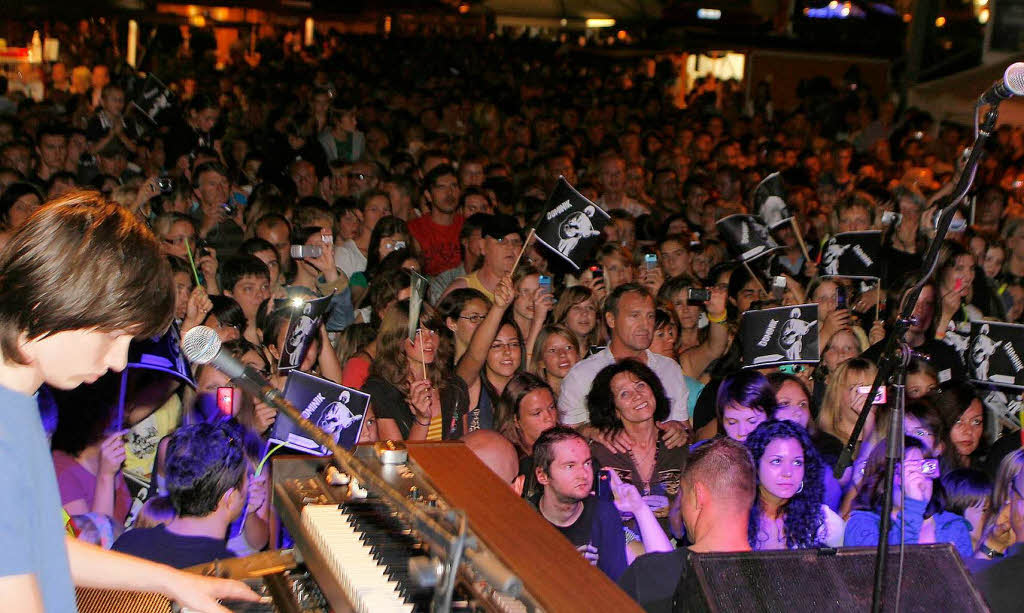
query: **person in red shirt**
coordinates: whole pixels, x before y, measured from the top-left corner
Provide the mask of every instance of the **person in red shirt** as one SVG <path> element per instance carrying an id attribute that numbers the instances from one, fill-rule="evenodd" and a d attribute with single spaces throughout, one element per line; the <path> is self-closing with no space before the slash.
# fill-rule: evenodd
<path id="1" fill-rule="evenodd" d="M 432 169 L 424 178 L 427 199 L 431 206 L 431 214 L 411 220 L 408 225 L 410 233 L 418 247 L 418 251 L 423 254 L 425 266 L 424 270 L 427 275 L 433 276 L 459 265 L 461 258 L 459 235 L 464 220 L 457 212 L 460 194 L 460 189 L 457 174 L 453 167 L 445 163 Z"/>

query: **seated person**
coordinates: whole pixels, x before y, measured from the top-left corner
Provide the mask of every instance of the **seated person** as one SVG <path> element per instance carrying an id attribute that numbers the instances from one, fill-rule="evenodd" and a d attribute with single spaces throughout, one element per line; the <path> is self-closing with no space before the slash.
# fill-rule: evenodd
<path id="1" fill-rule="evenodd" d="M 748 536 L 749 513 L 756 496 L 755 470 L 750 453 L 742 444 L 729 437 L 716 437 L 692 451 L 680 479 L 678 508 L 684 525 L 693 542 L 688 548 L 662 553 L 653 553 L 638 557 L 619 579 L 619 586 L 649 612 L 673 611 L 672 601 L 680 580 L 686 573 L 689 552 L 701 553 L 750 551 Z"/>
<path id="2" fill-rule="evenodd" d="M 176 516 L 166 524 L 154 527 L 129 530 L 114 543 L 113 549 L 179 568 L 184 568 L 218 559 L 235 557 L 226 545 L 227 528 L 242 512 L 246 498 L 245 454 L 240 433 L 233 427 L 225 423 L 217 424 L 200 423 L 181 427 L 171 436 L 166 455 L 166 478 L 168 491 Z"/>
<path id="3" fill-rule="evenodd" d="M 647 551 L 671 551 L 672 547 L 650 509 L 632 485 L 622 483 L 614 471 L 608 471 L 610 495 L 592 495 L 594 476 L 590 448 L 585 438 L 573 429 L 565 426 L 556 426 L 543 433 L 534 445 L 534 463 L 537 480 L 545 488 L 537 505 L 539 512 L 564 535 L 590 561 L 614 580 L 618 579 L 632 557 L 626 547 L 625 536 L 619 511 L 629 512 L 634 515 Z"/>
<path id="4" fill-rule="evenodd" d="M 670 402 L 658 377 L 650 368 L 637 360 L 626 359 L 607 366 L 597 373 L 587 398 L 591 426 L 605 431 L 607 440 L 613 440 L 623 431 L 633 442 L 632 449 L 627 452 L 616 451 L 597 441 L 590 443 L 594 459 L 601 467 L 613 469 L 622 480 L 636 486 L 646 502 L 662 520 L 664 529 L 668 528 L 668 511 L 671 499 L 675 497 L 681 472 L 685 464 L 688 451 L 686 446 L 669 448 L 660 436 L 663 421 L 668 418 Z"/>
<path id="5" fill-rule="evenodd" d="M 963 559 L 969 559 L 973 554 L 970 523 L 961 516 L 947 511 L 944 507 L 944 494 L 939 479 L 938 461 L 932 459 L 924 443 L 911 436 L 905 436 L 902 469 L 894 477 L 893 505 L 894 517 L 889 530 L 888 539 L 890 543 L 899 543 L 901 534 L 901 515 L 905 523 L 903 535 L 905 544 L 953 543 Z M 874 449 L 868 459 L 863 480 L 845 529 L 845 546 L 874 546 L 878 543 L 880 524 L 879 512 L 882 507 L 885 479 L 887 445 L 882 440 Z M 901 478 L 906 497 L 901 500 Z"/>

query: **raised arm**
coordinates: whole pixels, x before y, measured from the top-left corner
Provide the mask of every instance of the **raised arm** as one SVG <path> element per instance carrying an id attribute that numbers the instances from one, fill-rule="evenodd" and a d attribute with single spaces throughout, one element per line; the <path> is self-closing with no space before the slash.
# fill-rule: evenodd
<path id="1" fill-rule="evenodd" d="M 494 292 L 495 299 L 483 322 L 475 330 L 467 350 L 456 367 L 456 374 L 470 387 L 477 382 L 481 368 L 485 365 L 490 346 L 499 331 L 504 313 L 512 302 L 514 297 L 514 292 L 511 277 L 507 276 L 500 280 Z"/>
<path id="2" fill-rule="evenodd" d="M 725 353 L 729 344 L 729 332 L 726 317 L 726 308 L 727 290 L 713 286 L 710 300 L 706 303 L 709 323 L 709 331 L 707 339 L 699 345 L 684 352 L 680 358 L 680 364 L 684 373 L 692 378 L 698 378 L 711 363 Z"/>

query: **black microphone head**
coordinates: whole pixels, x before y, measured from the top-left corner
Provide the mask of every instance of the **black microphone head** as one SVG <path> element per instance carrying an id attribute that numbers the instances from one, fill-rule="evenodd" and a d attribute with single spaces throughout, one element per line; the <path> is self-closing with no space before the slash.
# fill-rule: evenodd
<path id="1" fill-rule="evenodd" d="M 1016 96 L 1024 96 L 1024 62 L 1017 62 L 1008 66 L 1004 74 L 1003 81 L 1006 87 Z"/>
<path id="2" fill-rule="evenodd" d="M 213 360 L 221 348 L 221 341 L 216 331 L 208 326 L 196 326 L 189 330 L 182 340 L 182 349 L 189 362 L 196 364 L 206 364 Z"/>

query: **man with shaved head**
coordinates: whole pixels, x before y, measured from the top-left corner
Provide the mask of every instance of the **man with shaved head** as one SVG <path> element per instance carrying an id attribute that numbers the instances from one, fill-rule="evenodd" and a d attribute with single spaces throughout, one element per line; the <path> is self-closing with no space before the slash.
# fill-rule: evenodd
<path id="1" fill-rule="evenodd" d="M 517 495 L 521 497 L 524 485 L 525 476 L 519 474 L 519 459 L 515 448 L 509 440 L 497 432 L 492 430 L 480 429 L 465 435 L 462 439 L 469 449 L 493 472 L 504 482 L 509 484 Z"/>
<path id="2" fill-rule="evenodd" d="M 688 548 L 665 553 L 650 553 L 637 558 L 619 579 L 619 585 L 647 611 L 673 611 L 673 595 L 682 577 L 686 575 L 689 564 L 689 553 L 750 551 L 747 534 L 749 513 L 756 495 L 755 470 L 750 454 L 744 445 L 723 436 L 705 443 L 692 452 L 680 478 L 679 501 L 680 513 L 688 535 L 693 544 Z"/>

